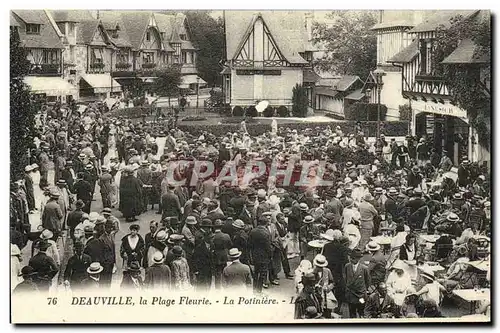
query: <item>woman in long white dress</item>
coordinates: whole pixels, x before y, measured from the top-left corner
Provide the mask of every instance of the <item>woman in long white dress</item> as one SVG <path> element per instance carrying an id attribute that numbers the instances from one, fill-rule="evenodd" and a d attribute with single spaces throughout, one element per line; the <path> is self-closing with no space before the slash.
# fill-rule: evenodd
<path id="1" fill-rule="evenodd" d="M 406 297 L 408 293 L 408 289 L 412 286 L 411 276 L 407 273 L 406 268 L 406 264 L 402 261 L 398 259 L 394 263 L 388 277 L 386 282 L 388 294 L 393 298 L 396 305 L 398 306 L 402 306 Z"/>

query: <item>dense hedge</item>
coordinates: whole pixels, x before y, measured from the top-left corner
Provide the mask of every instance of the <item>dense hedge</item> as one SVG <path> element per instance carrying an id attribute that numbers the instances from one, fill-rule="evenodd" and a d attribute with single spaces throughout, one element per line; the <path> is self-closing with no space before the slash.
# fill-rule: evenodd
<path id="1" fill-rule="evenodd" d="M 239 132 L 241 119 L 239 119 L 237 123 L 228 123 L 221 120 L 222 124 L 207 125 L 195 124 L 182 124 L 177 126 L 182 130 L 198 136 L 203 132 L 207 131 L 212 133 L 217 136 L 222 136 L 229 132 Z M 285 128 L 296 129 L 299 131 L 308 128 L 326 128 L 328 125 L 333 131 L 339 125 L 344 133 L 354 133 L 356 122 L 348 122 L 326 123 L 323 122 L 319 123 L 302 123 L 278 124 L 279 128 Z M 396 122 L 382 122 L 384 130 L 381 132 L 387 136 L 406 136 L 408 129 L 408 122 L 394 121 Z M 250 135 L 255 136 L 271 131 L 271 124 L 265 124 L 258 122 L 247 122 L 246 127 Z M 376 136 L 376 122 L 361 122 L 365 135 L 370 136 Z"/>
<path id="2" fill-rule="evenodd" d="M 358 102 L 347 106 L 344 110 L 345 120 L 370 121 L 377 121 L 378 104 L 370 103 L 364 103 Z M 380 120 L 385 122 L 387 110 L 387 106 L 382 104 L 380 107 Z"/>

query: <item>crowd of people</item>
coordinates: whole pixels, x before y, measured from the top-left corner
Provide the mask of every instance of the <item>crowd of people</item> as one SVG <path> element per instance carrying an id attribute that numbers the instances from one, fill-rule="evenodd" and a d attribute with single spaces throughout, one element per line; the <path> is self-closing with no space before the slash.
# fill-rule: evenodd
<path id="1" fill-rule="evenodd" d="M 489 279 L 472 270 L 469 262 L 489 259 L 489 241 L 491 221 L 490 176 L 487 170 L 465 159 L 456 167 L 444 150 L 440 157 L 423 137 L 416 145 L 412 137 L 388 143 L 383 135 L 377 142 L 368 141 L 360 127 L 352 134 L 328 127 L 300 130 L 273 126 L 272 130 L 260 136 L 249 136 L 244 125 L 239 132 L 217 136 L 209 132 L 194 136 L 161 122 L 140 122 L 108 116 L 98 105 L 91 105 L 83 112 L 45 108 L 37 119 L 39 133 L 34 139 L 25 176 L 11 184 L 10 209 L 12 276 L 12 291 L 47 291 L 60 280 L 70 290 L 109 289 L 121 261 L 123 267 L 121 288 L 140 290 L 154 289 L 207 291 L 211 289 L 234 288 L 251 289 L 259 295 L 265 289 L 279 288 L 281 278 L 293 280 L 296 294 L 295 318 L 367 318 L 442 317 L 441 305 L 451 297 L 454 289 L 488 287 Z M 155 210 L 158 218 L 151 221 L 145 233 L 137 222 L 147 210 Z M 270 165 L 275 162 L 286 167 L 290 162 L 295 166 L 288 180 L 286 174 L 274 174 Z M 254 159 L 268 166 L 264 173 L 244 172 Z M 229 165 L 236 170 L 237 180 L 219 179 Z M 30 241 L 31 260 L 23 268 L 19 260 Z M 305 174 L 306 182 L 296 182 L 304 177 L 301 161 L 309 161 L 312 166 Z M 67 259 L 61 254 L 61 247 L 71 248 L 74 254 Z M 101 198 L 103 209 L 97 212 L 94 207 L 97 196 Z M 320 177 L 332 182 L 332 186 L 317 186 Z M 118 231 L 127 232 L 114 246 Z M 489 311 L 488 304 L 481 304 L 480 313 Z M 173 180 L 187 179 L 184 186 Z M 53 167 L 54 178 L 49 180 L 49 172 Z M 37 212 L 41 220 L 32 221 Z M 206 172 L 211 164 L 214 172 Z"/>

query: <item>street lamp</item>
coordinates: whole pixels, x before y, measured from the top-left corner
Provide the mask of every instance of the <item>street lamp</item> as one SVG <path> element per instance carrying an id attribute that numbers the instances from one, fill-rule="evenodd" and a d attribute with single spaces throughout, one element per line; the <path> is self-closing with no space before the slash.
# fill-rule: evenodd
<path id="1" fill-rule="evenodd" d="M 381 92 L 383 84 L 383 78 L 386 74 L 384 70 L 383 70 L 379 68 L 373 72 L 376 82 L 376 86 L 378 95 L 377 102 L 377 138 L 376 145 L 377 153 L 381 154 L 382 148 L 379 143 L 380 135 L 380 118 L 381 96 Z"/>
<path id="2" fill-rule="evenodd" d="M 197 110 L 199 106 L 199 91 L 200 77 L 197 77 L 197 93 L 196 106 Z"/>

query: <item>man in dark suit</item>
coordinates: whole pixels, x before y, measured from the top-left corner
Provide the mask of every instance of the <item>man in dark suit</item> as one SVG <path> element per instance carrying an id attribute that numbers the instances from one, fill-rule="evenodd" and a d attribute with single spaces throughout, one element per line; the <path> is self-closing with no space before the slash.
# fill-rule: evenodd
<path id="1" fill-rule="evenodd" d="M 69 258 L 66 268 L 64 272 L 64 284 L 71 287 L 74 291 L 80 287 L 82 281 L 86 278 L 87 274 L 87 269 L 90 265 L 92 261 L 90 256 L 83 253 L 84 245 L 80 242 L 76 242 L 74 245 L 74 255 Z"/>
<path id="2" fill-rule="evenodd" d="M 210 289 L 215 269 L 214 264 L 214 257 L 213 248 L 212 233 L 204 231 L 203 239 L 199 240 L 195 246 L 193 257 L 194 274 L 196 278 L 197 282 L 197 289 L 205 291 Z M 203 220 L 201 226 L 204 229 L 210 220 Z"/>
<path id="3" fill-rule="evenodd" d="M 52 280 L 59 270 L 54 260 L 46 254 L 47 249 L 52 245 L 46 241 L 40 241 L 39 245 L 39 252 L 34 256 L 30 260 L 28 265 L 32 267 L 35 274 L 34 281 L 40 291 L 44 291 L 48 292 L 50 287 L 52 283 Z"/>
<path id="4" fill-rule="evenodd" d="M 232 227 L 236 231 L 234 231 L 232 240 L 233 246 L 237 248 L 242 252 L 239 258 L 239 261 L 245 264 L 248 264 L 248 245 L 247 247 L 248 239 L 248 233 L 244 230 L 245 226 L 244 222 L 238 219 L 232 223 Z"/>
<path id="5" fill-rule="evenodd" d="M 346 285 L 346 301 L 349 307 L 349 312 L 350 318 L 357 318 L 357 314 L 361 318 L 364 316 L 363 311 L 365 299 L 367 298 L 367 289 L 371 284 L 371 280 L 368 268 L 360 262 L 362 255 L 361 251 L 358 249 L 351 250 L 350 259 L 350 263 L 346 264 L 343 272 Z"/>
<path id="6" fill-rule="evenodd" d="M 181 206 L 178 195 L 174 194 L 175 186 L 169 183 L 167 192 L 161 197 L 162 215 L 162 220 L 164 220 L 168 217 L 174 217 L 179 218 L 183 212 L 183 208 Z"/>
<path id="7" fill-rule="evenodd" d="M 234 196 L 229 202 L 229 206 L 230 206 L 234 209 L 235 215 L 235 216 L 239 216 L 242 212 L 245 205 L 246 199 L 241 193 L 240 187 L 236 187 L 234 190 Z"/>
<path id="8" fill-rule="evenodd" d="M 297 297 L 295 301 L 295 310 L 294 319 L 305 319 L 307 313 L 306 309 L 310 307 L 314 307 L 321 316 L 323 312 L 323 299 L 321 294 L 315 287 L 317 282 L 316 275 L 311 272 L 305 274 L 302 278 L 301 282 L 303 286 L 301 293 Z"/>
<path id="9" fill-rule="evenodd" d="M 223 269 L 222 278 L 222 284 L 224 288 L 250 288 L 252 285 L 252 280 L 251 271 L 249 266 L 241 263 L 239 259 L 242 253 L 239 249 L 235 248 L 231 248 L 228 253 L 229 259 L 232 263 L 228 266 Z"/>
<path id="10" fill-rule="evenodd" d="M 26 190 L 26 198 L 28 206 L 28 208 L 31 214 L 35 209 L 35 202 L 33 184 L 33 180 L 31 174 L 32 169 L 33 171 L 33 166 L 29 165 L 25 167 L 25 172 L 24 183 Z"/>
<path id="11" fill-rule="evenodd" d="M 367 300 L 364 311 L 365 318 L 390 318 L 394 317 L 398 319 L 399 315 L 396 305 L 394 301 L 387 293 L 387 288 L 385 282 L 380 282 L 377 287 L 377 290 L 370 295 Z"/>
<path id="12" fill-rule="evenodd" d="M 158 222 L 154 220 L 150 222 L 150 232 L 146 234 L 144 239 L 145 241 L 145 248 L 144 253 L 148 253 L 149 248 L 153 242 L 157 233 L 159 230 L 158 226 Z M 148 260 L 143 260 L 143 267 L 146 268 L 148 267 Z"/>
<path id="13" fill-rule="evenodd" d="M 271 242 L 271 236 L 269 231 L 266 226 L 268 222 L 267 218 L 260 218 L 258 226 L 250 231 L 248 241 L 248 248 L 250 256 L 250 263 L 254 265 L 255 269 L 254 286 L 254 290 L 259 293 L 261 293 L 264 282 L 268 273 L 268 270 L 273 250 Z"/>
<path id="14" fill-rule="evenodd" d="M 221 229 L 223 222 L 219 219 L 214 222 L 214 233 L 213 240 L 215 260 L 215 288 L 220 290 L 222 279 L 222 275 L 223 271 L 227 264 L 228 258 L 228 254 L 229 250 L 232 246 L 232 242 L 230 236 L 227 234 L 222 232 Z"/>
<path id="15" fill-rule="evenodd" d="M 83 214 L 84 214 L 83 210 L 82 210 L 85 204 L 82 200 L 77 200 L 76 204 L 75 205 L 75 210 L 69 213 L 68 216 L 67 220 L 67 224 L 70 230 L 70 237 L 75 241 L 74 233 L 75 231 L 76 226 L 81 222 Z"/>
<path id="16" fill-rule="evenodd" d="M 88 214 L 90 213 L 90 210 L 93 192 L 91 191 L 93 190 L 91 184 L 82 177 L 84 177 L 83 173 L 78 173 L 77 178 L 77 180 L 74 185 L 73 190 L 76 195 L 77 200 L 82 200 L 85 204 L 83 211 Z"/>

